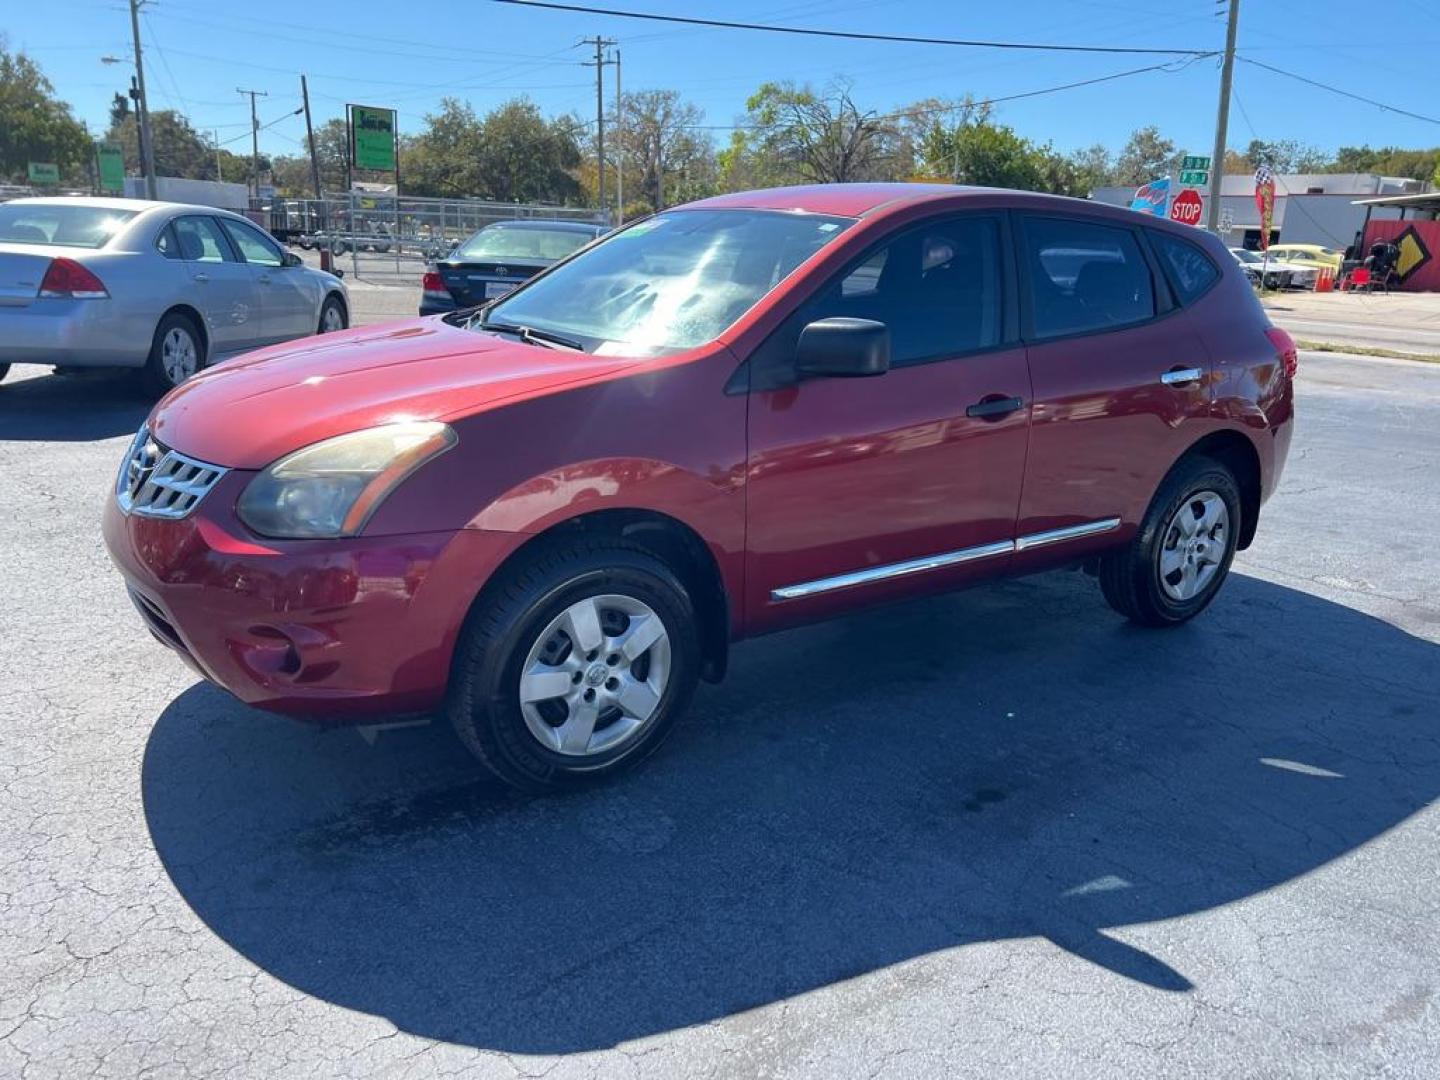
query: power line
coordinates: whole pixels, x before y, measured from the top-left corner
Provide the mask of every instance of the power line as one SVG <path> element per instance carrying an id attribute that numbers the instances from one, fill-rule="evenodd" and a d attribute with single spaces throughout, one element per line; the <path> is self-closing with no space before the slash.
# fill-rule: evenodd
<path id="1" fill-rule="evenodd" d="M 1201 55 L 1205 50 L 1016 42 L 898 35 L 743 22 L 622 10 L 539 0 L 489 0 L 491 2 L 526 8 L 538 8 L 577 13 L 726 29 L 757 31 L 850 40 L 1016 50 L 1079 53 L 1167 55 L 1190 57 Z"/>
<path id="2" fill-rule="evenodd" d="M 1341 96 L 1377 107 L 1383 111 L 1391 112 L 1429 123 L 1440 125 L 1440 118 L 1425 115 L 1414 112 L 1332 86 L 1245 56 L 1239 56 L 1236 58 L 1242 62 Z"/>

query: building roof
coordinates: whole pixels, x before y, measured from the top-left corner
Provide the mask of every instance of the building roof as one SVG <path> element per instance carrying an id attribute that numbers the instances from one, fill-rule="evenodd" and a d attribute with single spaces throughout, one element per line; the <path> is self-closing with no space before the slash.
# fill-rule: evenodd
<path id="1" fill-rule="evenodd" d="M 1440 191 L 1398 195 L 1390 195 L 1364 199 L 1352 200 L 1355 205 L 1373 206 L 1381 206 L 1429 211 L 1440 211 Z"/>

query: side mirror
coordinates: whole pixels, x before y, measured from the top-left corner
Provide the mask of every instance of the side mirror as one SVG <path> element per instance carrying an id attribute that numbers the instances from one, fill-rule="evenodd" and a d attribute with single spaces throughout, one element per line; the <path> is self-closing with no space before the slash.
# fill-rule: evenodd
<path id="1" fill-rule="evenodd" d="M 292 251 L 284 251 L 282 258 L 282 264 L 288 267 L 303 266 L 303 261 L 300 256 Z"/>
<path id="2" fill-rule="evenodd" d="M 803 328 L 797 344 L 796 369 L 801 376 L 840 377 L 865 377 L 882 375 L 889 369 L 891 348 L 888 326 L 878 321 L 846 317 L 833 317 L 812 322 Z"/>

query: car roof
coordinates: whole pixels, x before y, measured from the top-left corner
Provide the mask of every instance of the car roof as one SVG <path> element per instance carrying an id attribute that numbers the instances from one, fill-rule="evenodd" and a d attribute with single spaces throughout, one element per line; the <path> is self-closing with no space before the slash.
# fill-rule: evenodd
<path id="1" fill-rule="evenodd" d="M 519 219 L 497 221 L 486 227 L 500 227 L 520 229 L 539 229 L 552 230 L 557 228 L 571 231 L 593 233 L 606 227 L 598 223 L 547 219 Z"/>
<path id="2" fill-rule="evenodd" d="M 158 209 L 168 209 L 195 208 L 185 204 L 118 197 L 72 196 L 41 196 L 10 200 L 10 204 L 45 206 L 83 206 L 101 209 L 141 212 Z"/>

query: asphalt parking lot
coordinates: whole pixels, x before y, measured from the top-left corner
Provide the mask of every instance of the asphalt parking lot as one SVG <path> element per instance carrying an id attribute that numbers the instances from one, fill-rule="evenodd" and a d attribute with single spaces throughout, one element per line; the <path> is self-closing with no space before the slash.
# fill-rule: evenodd
<path id="1" fill-rule="evenodd" d="M 1071 572 L 1014 581 L 743 644 L 722 687 L 706 686 L 668 747 L 639 772 L 593 793 L 535 800 L 507 794 L 479 777 L 441 725 L 381 733 L 372 745 L 351 731 L 319 731 L 248 709 L 200 681 L 144 633 L 102 548 L 97 522 L 123 448 L 148 408 L 124 380 L 17 371 L 0 387 L 0 624 L 0 1076 L 940 1077 L 1440 1076 L 1440 546 L 1440 365 L 1304 354 L 1294 451 L 1256 542 L 1208 615 L 1171 633 L 1134 630 L 1109 612 L 1090 578 Z"/>

